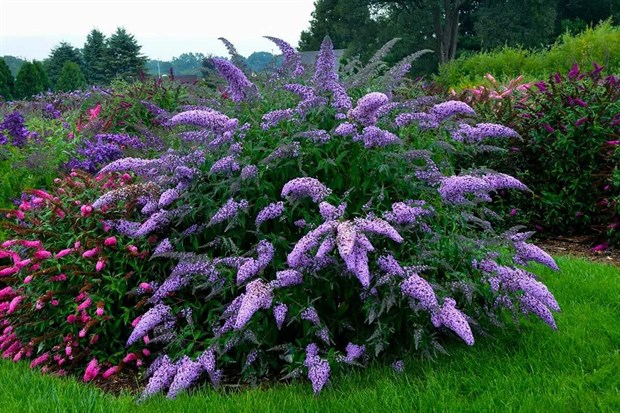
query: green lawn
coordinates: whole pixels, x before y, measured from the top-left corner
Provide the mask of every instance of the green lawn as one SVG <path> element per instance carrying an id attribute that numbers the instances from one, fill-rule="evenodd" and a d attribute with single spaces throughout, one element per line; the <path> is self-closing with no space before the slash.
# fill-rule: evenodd
<path id="1" fill-rule="evenodd" d="M 70 379 L 51 378 L 29 370 L 25 363 L 16 364 L 5 361 L 0 362 L 0 412 L 166 412 L 315 412 L 412 412 L 416 411 L 493 412 L 525 411 L 530 412 L 620 412 L 620 268 L 560 257 L 557 262 L 562 270 L 559 274 L 540 267 L 534 267 L 555 295 L 563 310 L 557 317 L 558 331 L 553 331 L 540 321 L 523 322 L 520 334 L 513 330 L 487 338 L 479 338 L 473 349 L 455 342 L 449 349 L 451 355 L 439 357 L 435 362 L 421 361 L 407 363 L 406 373 L 398 375 L 388 367 L 373 367 L 344 378 L 339 376 L 317 397 L 313 396 L 310 384 L 305 382 L 289 386 L 281 385 L 266 390 L 255 389 L 237 394 L 224 394 L 207 389 L 179 396 L 174 402 L 159 396 L 137 407 L 130 395 L 114 397 Z"/>

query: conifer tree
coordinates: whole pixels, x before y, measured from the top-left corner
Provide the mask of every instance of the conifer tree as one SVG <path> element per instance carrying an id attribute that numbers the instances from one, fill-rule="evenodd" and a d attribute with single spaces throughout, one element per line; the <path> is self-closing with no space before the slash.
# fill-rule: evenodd
<path id="1" fill-rule="evenodd" d="M 43 82 L 40 71 L 33 62 L 25 62 L 21 67 L 16 77 L 15 84 L 15 97 L 21 99 L 28 99 L 35 95 L 44 91 Z"/>
<path id="2" fill-rule="evenodd" d="M 64 65 L 61 72 L 60 76 L 56 85 L 56 90 L 66 92 L 77 90 L 82 88 L 86 85 L 86 81 L 83 73 L 79 66 L 73 62 L 67 61 Z"/>
<path id="3" fill-rule="evenodd" d="M 0 95 L 4 101 L 13 100 L 14 88 L 14 80 L 11 72 L 8 66 L 4 60 L 0 58 Z"/>
<path id="4" fill-rule="evenodd" d="M 75 48 L 70 44 L 66 42 L 62 42 L 51 50 L 49 57 L 45 62 L 45 67 L 49 80 L 52 85 L 55 85 L 58 81 L 59 76 L 66 61 L 70 61 L 82 66 L 83 63 L 81 53 L 79 49 Z"/>
<path id="5" fill-rule="evenodd" d="M 83 72 L 88 83 L 100 85 L 108 83 L 110 79 L 106 75 L 105 62 L 106 64 L 107 49 L 106 40 L 104 34 L 97 29 L 93 29 L 88 35 L 82 52 L 84 64 Z"/>
<path id="6" fill-rule="evenodd" d="M 130 34 L 123 28 L 119 27 L 113 35 L 111 35 L 107 42 L 107 50 L 105 62 L 106 72 L 108 79 L 120 78 L 125 79 L 129 79 L 136 78 L 141 71 L 144 69 L 147 58 L 140 54 L 141 47 L 137 42 L 134 36 Z"/>

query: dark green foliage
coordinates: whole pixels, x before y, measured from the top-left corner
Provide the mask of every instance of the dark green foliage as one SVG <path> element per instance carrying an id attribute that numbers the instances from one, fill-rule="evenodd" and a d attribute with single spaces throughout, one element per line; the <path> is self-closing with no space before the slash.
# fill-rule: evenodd
<path id="1" fill-rule="evenodd" d="M 94 28 L 88 35 L 82 51 L 84 66 L 84 74 L 89 84 L 94 84 L 99 85 L 106 84 L 109 80 L 106 76 L 105 63 L 105 59 L 107 51 L 105 37 L 102 32 Z"/>
<path id="2" fill-rule="evenodd" d="M 81 66 L 83 65 L 83 61 L 81 53 L 79 49 L 75 48 L 70 44 L 66 42 L 62 42 L 51 50 L 49 57 L 45 62 L 45 68 L 51 84 L 56 85 L 64 65 L 68 61 L 73 62 Z"/>
<path id="3" fill-rule="evenodd" d="M 488 50 L 506 45 L 513 46 L 539 47 L 549 44 L 555 37 L 556 32 L 555 23 L 557 16 L 557 0 L 495 0 L 488 1 L 476 11 L 476 16 L 474 27 L 482 49 Z"/>
<path id="4" fill-rule="evenodd" d="M 46 71 L 45 69 L 45 65 L 41 62 L 36 60 L 33 60 L 33 65 L 34 65 L 41 80 L 42 88 L 43 86 L 43 91 L 47 91 L 51 88 L 51 84 Z"/>
<path id="5" fill-rule="evenodd" d="M 82 72 L 78 64 L 68 61 L 64 63 L 60 76 L 56 85 L 56 90 L 66 92 L 81 89 L 86 85 L 86 81 Z"/>
<path id="6" fill-rule="evenodd" d="M 16 77 L 15 84 L 15 98 L 27 99 L 45 90 L 45 80 L 42 75 L 41 70 L 37 67 L 35 63 L 29 62 L 25 62 L 21 67 Z"/>
<path id="7" fill-rule="evenodd" d="M 0 59 L 0 93 L 1 99 L 8 101 L 13 98 L 14 90 L 14 79 L 12 74 L 9 68 L 4 59 Z"/>
<path id="8" fill-rule="evenodd" d="M 202 53 L 183 53 L 177 57 L 173 57 L 171 64 L 176 75 L 195 75 L 200 74 L 200 69 L 202 62 L 205 57 Z"/>
<path id="9" fill-rule="evenodd" d="M 105 61 L 106 75 L 108 79 L 120 78 L 123 79 L 136 79 L 145 66 L 146 58 L 140 54 L 141 47 L 137 42 L 134 36 L 130 34 L 123 28 L 117 28 L 116 32 L 107 39 L 107 53 Z"/>

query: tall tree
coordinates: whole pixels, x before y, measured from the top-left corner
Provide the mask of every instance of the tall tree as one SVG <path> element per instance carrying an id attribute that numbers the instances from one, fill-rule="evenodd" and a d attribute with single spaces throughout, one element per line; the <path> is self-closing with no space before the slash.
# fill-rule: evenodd
<path id="1" fill-rule="evenodd" d="M 503 45 L 514 46 L 519 45 L 527 47 L 540 47 L 549 44 L 556 36 L 556 21 L 558 4 L 558 0 L 488 0 L 477 9 L 474 26 L 476 34 L 480 41 L 481 48 L 492 49 Z"/>
<path id="2" fill-rule="evenodd" d="M 329 35 L 335 48 L 340 49 L 347 48 L 349 56 L 359 54 L 365 57 L 372 54 L 376 41 L 376 36 L 378 28 L 377 22 L 371 18 L 368 0 L 316 0 L 309 28 L 301 33 L 299 49 L 303 51 L 319 50 L 321 43 L 326 35 Z"/>
<path id="3" fill-rule="evenodd" d="M 56 85 L 56 90 L 66 92 L 77 90 L 82 88 L 86 85 L 86 81 L 84 76 L 80 68 L 77 64 L 73 62 L 67 61 L 63 67 L 60 76 Z"/>
<path id="4" fill-rule="evenodd" d="M 140 72 L 145 69 L 146 58 L 140 54 L 141 47 L 137 42 L 134 36 L 130 34 L 123 28 L 119 27 L 113 35 L 111 35 L 107 42 L 107 53 L 105 61 L 106 65 L 106 72 L 109 79 L 117 78 L 130 79 L 137 77 Z"/>
<path id="5" fill-rule="evenodd" d="M 51 84 L 43 63 L 39 61 L 35 60 L 32 61 L 32 62 L 38 74 L 41 83 L 42 89 L 43 91 L 47 91 L 51 89 Z"/>
<path id="6" fill-rule="evenodd" d="M 200 69 L 204 58 L 204 54 L 200 53 L 183 53 L 177 57 L 173 57 L 172 62 L 172 66 L 175 74 L 180 75 L 196 75 L 200 73 Z"/>
<path id="7" fill-rule="evenodd" d="M 14 56 L 6 55 L 2 57 L 9 68 L 14 78 L 16 76 L 21 66 L 26 60 Z"/>
<path id="8" fill-rule="evenodd" d="M 107 50 L 105 35 L 97 29 L 93 29 L 88 35 L 82 52 L 84 63 L 83 71 L 88 83 L 97 85 L 106 84 L 109 80 L 106 75 L 105 63 Z"/>
<path id="9" fill-rule="evenodd" d="M 81 53 L 79 49 L 75 48 L 70 44 L 66 42 L 62 42 L 52 49 L 48 58 L 45 62 L 45 68 L 50 81 L 54 86 L 57 82 L 65 62 L 70 61 L 82 66 L 83 62 Z"/>
<path id="10" fill-rule="evenodd" d="M 31 62 L 25 62 L 20 68 L 15 81 L 15 97 L 21 99 L 27 99 L 44 91 L 43 80 L 41 77 L 40 71 L 36 68 L 35 64 Z"/>
<path id="11" fill-rule="evenodd" d="M 4 101 L 13 100 L 14 88 L 14 79 L 9 67 L 6 63 L 4 59 L 0 59 L 0 95 Z"/>

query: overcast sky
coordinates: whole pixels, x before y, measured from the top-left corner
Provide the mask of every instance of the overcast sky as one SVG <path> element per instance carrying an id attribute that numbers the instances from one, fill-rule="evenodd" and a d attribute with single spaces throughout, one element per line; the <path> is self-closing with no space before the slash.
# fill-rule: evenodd
<path id="1" fill-rule="evenodd" d="M 277 47 L 261 36 L 269 35 L 281 38 L 297 47 L 301 31 L 308 28 L 314 6 L 312 0 L 107 0 L 0 0 L 0 55 L 11 55 L 29 59 L 42 59 L 47 57 L 52 47 L 64 40 L 79 48 L 83 47 L 87 34 L 95 27 L 109 37 L 119 25 L 135 36 L 142 49 L 142 53 L 152 59 L 168 60 L 185 52 L 199 52 L 205 54 L 227 55 L 226 50 L 216 38 L 225 37 L 235 45 L 240 54 L 247 56 L 255 51 L 277 52 Z"/>

